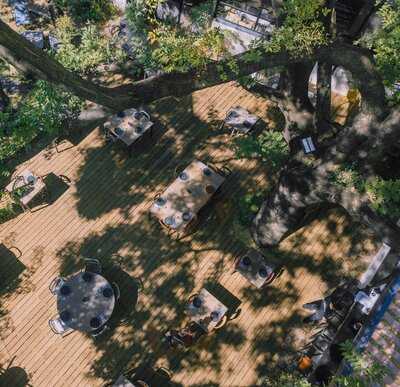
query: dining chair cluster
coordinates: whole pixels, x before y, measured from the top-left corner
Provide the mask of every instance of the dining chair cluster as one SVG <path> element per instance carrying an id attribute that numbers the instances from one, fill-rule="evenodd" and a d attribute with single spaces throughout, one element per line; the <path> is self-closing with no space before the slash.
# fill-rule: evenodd
<path id="1" fill-rule="evenodd" d="M 101 335 L 108 329 L 107 322 L 110 318 L 113 312 L 115 304 L 120 299 L 120 293 L 119 286 L 115 283 L 109 283 L 102 275 L 102 267 L 99 261 L 95 259 L 85 259 L 85 266 L 82 271 L 67 278 L 60 277 L 54 278 L 49 287 L 51 293 L 56 297 L 57 301 L 58 316 L 49 320 L 49 325 L 52 331 L 56 334 L 65 335 L 70 333 L 75 330 L 88 333 L 94 337 Z"/>

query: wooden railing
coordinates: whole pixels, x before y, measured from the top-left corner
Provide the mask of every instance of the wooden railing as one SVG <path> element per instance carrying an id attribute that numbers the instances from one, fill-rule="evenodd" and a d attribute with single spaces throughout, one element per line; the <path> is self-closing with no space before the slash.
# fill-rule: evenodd
<path id="1" fill-rule="evenodd" d="M 235 1 L 228 2 L 226 1 L 217 1 L 214 16 L 216 18 L 221 18 L 231 23 L 247 30 L 255 32 L 262 35 L 267 35 L 271 32 L 275 22 L 275 17 L 272 8 L 254 7 L 243 2 Z"/>

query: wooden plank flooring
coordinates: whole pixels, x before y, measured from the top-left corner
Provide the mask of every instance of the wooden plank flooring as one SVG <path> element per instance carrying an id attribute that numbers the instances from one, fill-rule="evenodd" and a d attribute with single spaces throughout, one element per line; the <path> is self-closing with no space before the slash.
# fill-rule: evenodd
<path id="1" fill-rule="evenodd" d="M 76 146 L 60 153 L 47 149 L 20 166 L 29 168 L 40 174 L 68 175 L 72 182 L 70 187 L 60 186 L 60 191 L 52 204 L 36 212 L 23 214 L 0 226 L 0 241 L 6 246 L 17 246 L 23 253 L 19 260 L 26 268 L 19 278 L 14 291 L 1 297 L 1 362 L 3 366 L 13 358 L 13 365 L 25 369 L 33 386 L 100 386 L 115 379 L 126 368 L 138 366 L 146 360 L 155 366 L 165 366 L 172 370 L 175 385 L 190 386 L 210 385 L 227 386 L 249 386 L 260 382 L 269 372 L 282 353 L 295 349 L 301 336 L 301 305 L 318 297 L 345 275 L 359 273 L 377 247 L 342 212 L 332 210 L 300 230 L 283 242 L 279 250 L 266 252 L 270 259 L 286 266 L 284 274 L 268 290 L 258 291 L 238 274 L 231 274 L 234 257 L 248 247 L 250 239 L 248 233 L 237 226 L 238 198 L 246 192 L 267 189 L 271 180 L 269 167 L 256 160 L 237 160 L 232 150 L 232 138 L 218 130 L 218 120 L 222 119 L 230 107 L 241 104 L 267 121 L 268 102 L 251 94 L 232 82 L 198 92 L 181 100 L 167 99 L 153 104 L 149 109 L 157 122 L 156 141 L 146 144 L 129 159 L 119 147 L 104 144 L 98 128 L 91 132 Z M 82 257 L 97 257 L 104 263 L 106 278 L 118 283 L 122 291 L 121 301 L 111 322 L 112 329 L 102 337 L 94 339 L 77 332 L 63 338 L 52 335 L 47 321 L 57 313 L 55 300 L 47 289 L 54 276 L 67 276 L 82 269 Z M 173 178 L 174 168 L 186 165 L 195 157 L 221 166 L 225 164 L 234 172 L 224 188 L 224 198 L 206 211 L 207 217 L 197 233 L 180 241 L 171 240 L 147 214 L 155 193 L 164 189 Z M 225 297 L 240 307 L 240 314 L 220 331 L 207 337 L 195 347 L 185 354 L 168 351 L 160 338 L 167 329 L 180 326 L 185 322 L 184 305 L 186 299 L 206 284 L 224 293 Z M 143 281 L 145 289 L 137 293 L 137 277 Z"/>

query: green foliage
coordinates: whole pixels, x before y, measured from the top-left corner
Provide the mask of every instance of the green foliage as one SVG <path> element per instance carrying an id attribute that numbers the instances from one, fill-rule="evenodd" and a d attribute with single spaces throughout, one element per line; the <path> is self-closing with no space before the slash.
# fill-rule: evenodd
<path id="1" fill-rule="evenodd" d="M 11 203 L 7 203 L 4 207 L 0 207 L 0 223 L 6 222 L 14 217 L 16 213 L 16 206 L 14 203 L 10 202 Z"/>
<path id="2" fill-rule="evenodd" d="M 55 55 L 56 59 L 62 63 L 68 69 L 84 74 L 88 73 L 94 70 L 98 65 L 111 62 L 119 62 L 124 60 L 125 55 L 121 49 L 117 48 L 116 42 L 103 36 L 97 27 L 92 24 L 88 24 L 79 29 L 68 16 L 63 16 L 57 20 L 57 25 L 56 34 L 59 39 L 61 44 L 59 49 Z M 75 43 L 79 40 L 79 44 Z"/>
<path id="3" fill-rule="evenodd" d="M 261 192 L 255 193 L 249 193 L 243 196 L 241 196 L 238 202 L 238 210 L 239 208 L 238 216 L 238 220 L 241 225 L 246 227 L 250 226 L 254 217 L 259 210 L 265 198 L 265 194 Z"/>
<path id="4" fill-rule="evenodd" d="M 32 90 L 22 101 L 16 115 L 9 112 L 0 112 L 0 161 L 8 158 L 14 155 L 20 150 L 28 146 L 37 135 L 42 132 L 54 134 L 60 131 L 67 120 L 76 118 L 82 106 L 82 102 L 76 97 L 44 81 L 38 81 Z"/>
<path id="5" fill-rule="evenodd" d="M 268 377 L 263 381 L 262 386 L 267 387 L 310 387 L 312 386 L 305 377 L 299 374 L 291 372 L 291 373 L 287 372 L 283 372 L 275 377 Z"/>
<path id="6" fill-rule="evenodd" d="M 115 8 L 110 0 L 55 0 L 55 4 L 62 9 L 66 10 L 71 17 L 77 22 L 82 23 L 89 21 L 96 22 L 102 22 L 107 20 L 117 12 Z"/>
<path id="7" fill-rule="evenodd" d="M 129 26 L 133 33 L 131 41 L 136 61 L 145 68 L 158 69 L 167 72 L 185 72 L 193 68 L 200 70 L 213 59 L 217 59 L 225 51 L 223 34 L 217 29 L 210 29 L 206 28 L 207 15 L 210 9 L 210 3 L 192 9 L 192 17 L 194 17 L 195 28 L 188 30 L 175 25 L 175 21 L 170 23 L 166 22 L 161 23 L 154 17 L 158 1 L 133 0 L 130 4 L 127 11 L 127 18 Z"/>
<path id="8" fill-rule="evenodd" d="M 371 181 L 366 182 L 357 170 L 357 166 L 353 164 L 351 165 L 345 165 L 332 172 L 329 178 L 332 183 L 348 189 L 354 189 L 361 193 L 366 193 L 371 203 L 372 208 L 380 214 L 397 220 L 400 216 L 400 179 L 387 180 L 377 177 Z"/>
<path id="9" fill-rule="evenodd" d="M 384 180 L 381 178 L 377 178 L 372 181 L 365 184 L 366 192 L 371 202 L 372 207 L 380 214 L 384 216 L 388 216 L 392 218 L 397 220 L 400 216 L 400 179 L 392 180 Z"/>
<path id="10" fill-rule="evenodd" d="M 323 24 L 320 19 L 328 14 L 328 9 L 324 8 L 325 0 L 288 0 L 283 3 L 282 12 L 284 16 L 284 21 L 281 27 L 277 28 L 274 32 L 270 41 L 266 42 L 264 46 L 268 52 L 278 52 L 282 50 L 287 50 L 292 56 L 299 56 L 306 53 L 311 53 L 314 48 L 325 44 L 329 41 Z"/>
<path id="11" fill-rule="evenodd" d="M 212 18 L 214 7 L 214 0 L 209 0 L 205 2 L 191 8 L 190 12 L 190 16 L 192 27 L 199 30 L 206 30 L 209 25 Z"/>
<path id="12" fill-rule="evenodd" d="M 350 188 L 354 187 L 357 191 L 364 192 L 364 181 L 362 177 L 359 173 L 355 164 L 344 164 L 339 168 L 332 172 L 330 176 L 329 175 L 329 180 L 334 184 L 346 188 Z"/>
<path id="13" fill-rule="evenodd" d="M 334 381 L 336 386 L 341 387 L 368 387 L 372 385 L 381 383 L 387 373 L 387 369 L 380 364 L 366 360 L 365 356 L 355 350 L 351 341 L 346 341 L 340 345 L 344 359 L 344 360 L 348 362 L 352 368 L 352 374 L 344 376 L 337 376 Z"/>
<path id="14" fill-rule="evenodd" d="M 382 28 L 372 34 L 367 35 L 360 40 L 361 43 L 374 50 L 374 54 L 378 68 L 384 80 L 385 86 L 392 90 L 394 93 L 393 99 L 395 103 L 400 103 L 400 91 L 396 91 L 393 87 L 394 82 L 400 82 L 400 63 L 398 59 L 400 56 L 400 0 L 395 0 L 392 2 L 386 2 L 378 12 L 382 21 Z"/>
<path id="15" fill-rule="evenodd" d="M 153 60 L 166 72 L 178 71 L 179 72 L 185 72 L 195 68 L 200 70 L 206 66 L 214 58 L 220 56 L 224 49 L 224 40 L 223 36 L 218 29 L 212 29 L 200 34 L 166 26 L 162 26 L 153 32 L 153 44 L 155 44 L 155 48 L 152 53 Z"/>
<path id="16" fill-rule="evenodd" d="M 288 158 L 289 154 L 289 148 L 281 132 L 269 131 L 265 131 L 256 138 L 249 136 L 235 138 L 234 145 L 237 158 L 253 158 L 257 157 L 260 158 L 267 163 L 274 171 L 279 169 L 284 165 Z"/>
<path id="17" fill-rule="evenodd" d="M 163 2 L 163 0 L 160 1 L 156 0 L 131 0 L 127 8 L 126 13 L 126 17 L 130 28 L 132 32 L 137 33 L 145 33 L 145 34 L 149 31 L 150 27 L 158 24 L 156 17 L 156 12 L 157 6 Z"/>

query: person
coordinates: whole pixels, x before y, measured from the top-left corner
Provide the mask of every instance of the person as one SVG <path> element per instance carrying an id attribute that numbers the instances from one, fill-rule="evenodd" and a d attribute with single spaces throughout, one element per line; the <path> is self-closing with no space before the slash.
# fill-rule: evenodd
<path id="1" fill-rule="evenodd" d="M 354 302 L 354 295 L 359 289 L 359 282 L 356 280 L 351 280 L 341 284 L 328 296 L 323 299 L 317 300 L 303 305 L 304 308 L 313 311 L 314 313 L 302 319 L 304 323 L 315 323 L 320 322 L 323 318 L 328 317 L 336 311 L 343 315 L 348 311 Z"/>
<path id="2" fill-rule="evenodd" d="M 193 334 L 187 329 L 185 328 L 180 331 L 176 330 L 171 330 L 166 333 L 165 336 L 166 337 L 168 342 L 172 347 L 176 347 L 180 346 L 187 347 L 191 346 L 193 343 L 194 339 Z"/>
<path id="3" fill-rule="evenodd" d="M 325 299 L 317 300 L 303 305 L 303 308 L 313 311 L 314 313 L 304 318 L 303 321 L 305 323 L 316 323 L 322 320 L 326 314 L 329 308 L 329 300 L 330 299 L 326 298 Z"/>

